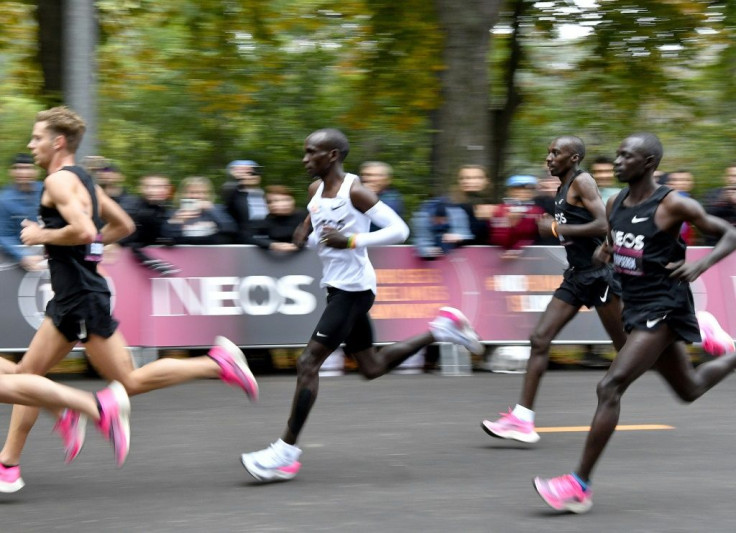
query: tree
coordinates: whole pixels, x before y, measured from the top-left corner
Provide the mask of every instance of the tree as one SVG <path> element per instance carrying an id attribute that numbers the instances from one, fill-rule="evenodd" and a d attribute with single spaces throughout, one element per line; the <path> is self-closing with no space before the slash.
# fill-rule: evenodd
<path id="1" fill-rule="evenodd" d="M 435 0 L 440 23 L 445 33 L 445 43 L 443 51 L 444 69 L 441 73 L 441 103 L 437 110 L 434 125 L 435 133 L 433 142 L 434 154 L 433 162 L 434 172 L 440 177 L 441 189 L 445 190 L 455 171 L 461 164 L 481 164 L 488 167 L 491 162 L 493 153 L 491 132 L 492 125 L 489 96 L 488 59 L 490 44 L 490 31 L 497 21 L 501 3 L 497 0 L 470 0 L 459 4 L 453 0 Z"/>

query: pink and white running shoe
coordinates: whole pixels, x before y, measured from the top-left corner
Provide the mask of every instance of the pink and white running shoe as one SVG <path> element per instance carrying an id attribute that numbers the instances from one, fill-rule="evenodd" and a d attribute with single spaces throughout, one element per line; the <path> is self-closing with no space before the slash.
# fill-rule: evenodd
<path id="1" fill-rule="evenodd" d="M 460 310 L 450 307 L 440 307 L 437 317 L 433 321 L 429 323 L 429 327 L 432 334 L 437 342 L 447 342 L 462 345 L 475 355 L 482 355 L 485 349 L 478 335 L 475 331 L 467 318 Z"/>
<path id="2" fill-rule="evenodd" d="M 254 452 L 241 454 L 241 462 L 250 475 L 260 482 L 286 481 L 294 478 L 298 473 L 301 467 L 301 463 L 297 460 L 302 451 L 294 446 L 295 457 L 287 458 L 278 452 L 275 442 L 267 448 Z"/>
<path id="3" fill-rule="evenodd" d="M 567 511 L 579 514 L 589 511 L 593 504 L 592 499 L 592 489 L 584 490 L 572 474 L 567 474 L 562 476 L 556 477 L 550 479 L 534 478 L 534 486 L 541 498 L 552 508 L 559 511 Z"/>
<path id="4" fill-rule="evenodd" d="M 105 438 L 112 444 L 117 464 L 120 468 L 124 464 L 130 448 L 130 427 L 129 423 L 130 411 L 130 401 L 123 385 L 115 381 L 106 388 L 96 393 L 97 400 L 100 407 L 100 419 L 97 423 L 97 427 Z"/>
<path id="5" fill-rule="evenodd" d="M 533 422 L 529 422 L 523 421 L 514 415 L 511 409 L 506 413 L 500 413 L 501 417 L 497 421 L 492 421 L 487 419 L 482 421 L 481 426 L 486 433 L 493 437 L 504 439 L 509 439 L 527 443 L 537 443 L 540 439 L 539 435 L 535 430 L 535 426 Z"/>
<path id="6" fill-rule="evenodd" d="M 5 466 L 0 463 L 0 493 L 13 493 L 18 491 L 23 488 L 25 484 L 21 476 L 21 470 L 19 465 L 11 466 Z"/>
<path id="7" fill-rule="evenodd" d="M 256 380 L 249 367 L 244 354 L 233 342 L 222 336 L 215 337 L 215 345 L 210 350 L 208 354 L 221 368 L 220 378 L 226 383 L 230 385 L 240 387 L 252 401 L 256 402 L 258 400 L 259 388 Z"/>
<path id="8" fill-rule="evenodd" d="M 61 436 L 65 450 L 65 461 L 68 465 L 76 458 L 81 451 L 85 440 L 87 420 L 87 416 L 71 409 L 64 409 L 54 426 L 53 430 Z"/>
<path id="9" fill-rule="evenodd" d="M 736 347 L 733 339 L 720 325 L 715 317 L 710 313 L 706 311 L 700 311 L 695 314 L 699 325 L 703 349 L 708 353 L 714 356 L 720 356 L 726 353 L 736 351 Z"/>

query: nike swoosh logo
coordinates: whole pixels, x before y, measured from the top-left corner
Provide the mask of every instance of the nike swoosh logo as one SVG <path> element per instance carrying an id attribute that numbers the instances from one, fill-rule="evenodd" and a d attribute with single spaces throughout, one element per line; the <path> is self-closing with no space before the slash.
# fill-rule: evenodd
<path id="1" fill-rule="evenodd" d="M 600 298 L 601 302 L 606 302 L 607 297 L 610 286 L 607 286 L 605 291 L 603 295 Z"/>
<path id="2" fill-rule="evenodd" d="M 338 209 L 346 204 L 344 203 L 346 202 L 342 202 L 330 207 L 332 208 L 330 209 L 334 210 Z"/>
<path id="3" fill-rule="evenodd" d="M 636 216 L 634 216 L 631 220 L 632 223 L 634 224 L 645 221 L 649 219 L 649 217 L 642 217 L 640 218 Z"/>
<path id="4" fill-rule="evenodd" d="M 666 314 L 662 317 L 651 320 L 647 320 L 646 324 L 647 328 L 651 328 L 663 320 L 668 316 Z"/>
<path id="5" fill-rule="evenodd" d="M 564 201 L 564 199 L 560 199 L 557 203 L 557 205 L 562 205 L 562 204 Z"/>
<path id="6" fill-rule="evenodd" d="M 327 335 L 320 332 L 318 332 L 317 331 L 316 336 L 321 337 L 327 337 Z"/>
<path id="7" fill-rule="evenodd" d="M 79 320 L 79 331 L 77 335 L 80 340 L 83 340 L 87 338 L 86 320 Z"/>

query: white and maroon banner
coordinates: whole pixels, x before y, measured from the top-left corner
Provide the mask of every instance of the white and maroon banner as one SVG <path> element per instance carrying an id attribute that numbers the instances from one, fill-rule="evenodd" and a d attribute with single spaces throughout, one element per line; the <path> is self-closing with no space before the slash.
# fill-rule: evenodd
<path id="1" fill-rule="evenodd" d="M 305 345 L 324 307 L 324 292 L 319 286 L 321 266 L 314 252 L 305 251 L 292 255 L 279 255 L 249 246 L 182 247 L 149 249 L 149 255 L 169 261 L 181 269 L 181 274 L 165 278 L 139 265 L 125 248 L 100 266 L 113 291 L 113 313 L 121 323 L 121 330 L 130 346 L 181 347 L 209 346 L 216 335 L 226 335 L 242 347 Z M 463 309 L 486 343 L 525 343 L 558 284 L 566 264 L 562 247 L 531 247 L 515 258 L 506 258 L 500 249 L 492 247 L 465 247 L 432 262 L 416 258 L 411 246 L 372 248 L 370 255 L 379 277 L 378 295 L 372 311 L 377 343 L 392 342 L 424 331 L 439 307 L 449 305 Z M 28 273 L 10 263 L 0 264 L 0 294 L 3 298 L 0 326 L 0 349 L 19 350 L 26 347 L 43 316 L 45 305 L 52 295 L 47 271 Z M 736 335 L 736 311 L 733 304 L 736 293 L 736 256 L 729 257 L 714 267 L 693 284 L 696 308 L 711 311 L 731 335 Z M 583 309 L 556 340 L 561 343 L 593 343 L 609 341 L 594 312 Z M 708 248 L 690 248 L 689 258 L 703 255 Z"/>

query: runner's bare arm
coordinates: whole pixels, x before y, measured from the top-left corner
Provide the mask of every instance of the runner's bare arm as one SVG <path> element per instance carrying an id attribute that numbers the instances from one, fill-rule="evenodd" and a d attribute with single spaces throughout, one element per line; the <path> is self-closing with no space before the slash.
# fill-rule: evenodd
<path id="1" fill-rule="evenodd" d="M 94 242 L 97 232 L 87 208 L 80 197 L 77 187 L 79 183 L 77 176 L 69 171 L 61 170 L 47 177 L 45 181 L 45 190 L 42 201 L 45 205 L 55 207 L 67 223 L 65 227 L 57 229 L 42 228 L 36 221 L 24 221 L 21 236 L 23 243 L 29 245 L 46 244 L 72 246 Z"/>
<path id="2" fill-rule="evenodd" d="M 694 200 L 680 195 L 670 193 L 662 202 L 655 216 L 655 222 L 659 226 L 678 233 L 682 222 L 687 222 L 703 233 L 721 237 L 708 254 L 696 261 L 686 262 L 672 272 L 671 277 L 682 279 L 692 282 L 713 265 L 736 250 L 736 229 L 723 219 L 707 214 L 701 204 Z"/>
<path id="3" fill-rule="evenodd" d="M 575 196 L 579 199 L 585 209 L 589 211 L 594 218 L 592 221 L 585 224 L 577 224 L 573 225 L 563 224 L 559 224 L 556 229 L 558 233 L 570 238 L 585 237 L 600 237 L 604 236 L 608 226 L 606 215 L 606 208 L 602 201 L 601 197 L 596 184 L 592 177 L 588 173 L 583 173 L 576 178 L 572 183 L 571 190 Z"/>
<path id="4" fill-rule="evenodd" d="M 313 230 L 310 216 L 308 213 L 304 220 L 295 230 L 292 237 L 292 242 L 299 247 L 303 247 L 306 243 L 309 236 Z M 309 186 L 307 203 L 309 203 L 319 187 L 320 180 L 314 180 Z"/>

